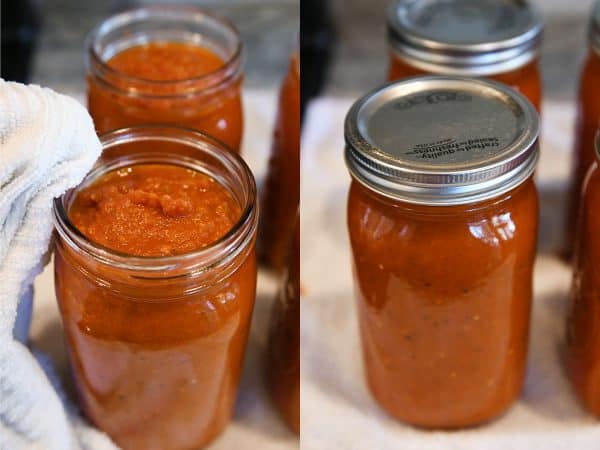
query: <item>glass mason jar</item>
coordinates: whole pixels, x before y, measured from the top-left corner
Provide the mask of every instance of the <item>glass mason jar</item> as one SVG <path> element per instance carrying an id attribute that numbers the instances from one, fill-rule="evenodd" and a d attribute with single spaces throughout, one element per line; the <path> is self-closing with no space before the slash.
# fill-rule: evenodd
<path id="1" fill-rule="evenodd" d="M 567 212 L 565 246 L 565 256 L 570 259 L 576 240 L 576 223 L 579 213 L 582 183 L 586 173 L 596 160 L 594 148 L 594 138 L 600 123 L 600 2 L 596 2 L 592 16 L 589 32 L 589 51 L 582 70 L 579 88 L 577 115 L 575 133 L 575 140 L 573 172 L 571 178 L 569 201 Z"/>
<path id="2" fill-rule="evenodd" d="M 119 130 L 102 136 L 103 150 L 101 158 L 79 187 L 55 200 L 54 211 L 56 231 L 55 270 L 56 293 L 66 337 L 68 353 L 81 405 L 87 417 L 124 449 L 177 449 L 200 448 L 220 434 L 230 420 L 238 386 L 254 302 L 257 272 L 255 250 L 257 219 L 256 189 L 252 174 L 240 157 L 225 149 L 218 141 L 193 130 L 161 127 L 140 127 Z M 112 250 L 88 239 L 72 222 L 69 211 L 77 193 L 107 173 L 138 164 L 177 165 L 209 175 L 226 189 L 240 208 L 240 218 L 224 237 L 198 250 L 179 255 L 154 257 L 135 256 Z"/>
<path id="3" fill-rule="evenodd" d="M 600 418 L 600 309 L 598 299 L 600 288 L 600 275 L 597 269 L 600 256 L 600 241 L 597 237 L 600 224 L 600 216 L 598 212 L 600 203 L 600 172 L 598 166 L 598 150 L 600 146 L 600 134 L 595 138 L 596 160 L 593 162 L 583 183 L 583 192 L 579 217 L 578 235 L 574 261 L 574 270 L 567 324 L 568 369 L 572 385 L 580 400 L 588 411 Z"/>
<path id="4" fill-rule="evenodd" d="M 119 128 L 150 124 L 164 124 L 188 127 L 202 131 L 220 140 L 236 151 L 240 150 L 243 126 L 241 93 L 243 66 L 242 61 L 243 47 L 237 31 L 232 24 L 195 7 L 194 6 L 152 6 L 136 9 L 113 16 L 102 23 L 89 35 L 87 42 L 87 64 L 88 108 L 98 132 L 103 133 Z M 203 64 L 194 56 L 185 52 L 199 48 L 222 60 L 222 65 L 215 70 L 196 76 L 188 76 Z M 135 48 L 146 48 L 145 61 L 127 67 L 127 71 L 115 67 L 113 57 Z M 172 61 L 165 63 L 163 55 L 152 55 L 152 51 L 166 51 L 143 47 L 151 44 L 172 45 L 166 52 L 177 52 L 176 64 Z"/>
<path id="5" fill-rule="evenodd" d="M 277 409 L 289 427 L 297 433 L 300 432 L 300 307 L 300 228 L 299 215 L 297 210 L 293 238 L 289 246 L 288 260 L 285 275 L 271 314 L 268 341 L 266 367 L 266 382 L 272 399 Z"/>
<path id="6" fill-rule="evenodd" d="M 300 68 L 299 53 L 292 57 L 288 73 L 281 88 L 278 113 L 267 176 L 261 199 L 262 211 L 259 232 L 259 259 L 268 266 L 278 271 L 284 269 L 289 246 L 289 242 L 292 237 L 295 219 L 300 199 Z"/>
<path id="7" fill-rule="evenodd" d="M 508 85 L 525 95 L 540 112 L 542 96 L 541 78 L 538 63 L 543 23 L 541 15 L 530 3 L 521 1 L 439 0 L 420 2 L 409 0 L 393 0 L 389 8 L 387 22 L 390 55 L 388 81 L 422 75 L 432 74 L 490 78 Z"/>
<path id="8" fill-rule="evenodd" d="M 536 110 L 523 96 L 498 82 L 452 77 L 422 77 L 390 84 L 373 91 L 355 103 L 347 115 L 345 128 L 347 164 L 352 178 L 347 207 L 347 220 L 352 253 L 354 283 L 367 381 L 375 398 L 392 416 L 420 427 L 449 429 L 476 425 L 496 417 L 510 406 L 521 390 L 526 359 L 538 217 L 538 198 L 532 175 L 538 158 L 538 120 Z"/>

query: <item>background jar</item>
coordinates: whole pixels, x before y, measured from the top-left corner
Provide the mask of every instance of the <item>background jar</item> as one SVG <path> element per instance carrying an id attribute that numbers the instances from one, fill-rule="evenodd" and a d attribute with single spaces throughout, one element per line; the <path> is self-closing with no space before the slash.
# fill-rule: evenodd
<path id="1" fill-rule="evenodd" d="M 56 293 L 61 313 L 72 371 L 83 410 L 92 422 L 110 435 L 113 440 L 124 449 L 176 449 L 199 448 L 220 434 L 230 419 L 235 401 L 255 296 L 256 276 L 255 242 L 257 222 L 256 188 L 252 175 L 243 161 L 212 138 L 190 130 L 158 127 L 145 127 L 119 130 L 101 137 L 104 149 L 100 160 L 80 186 L 55 201 L 54 211 L 57 234 L 55 257 Z M 176 164 L 208 174 L 227 189 L 240 207 L 241 218 L 222 239 L 197 251 L 168 257 L 138 257 L 110 250 L 87 239 L 70 221 L 68 211 L 76 193 L 109 171 L 136 164 Z"/>
<path id="2" fill-rule="evenodd" d="M 243 64 L 243 47 L 237 31 L 233 25 L 223 19 L 191 6 L 151 6 L 133 10 L 112 16 L 97 27 L 89 36 L 87 42 L 87 65 L 88 107 L 98 132 L 103 133 L 119 128 L 138 125 L 161 124 L 184 126 L 202 131 L 220 140 L 239 153 L 243 129 L 243 119 L 241 95 Z M 128 75 L 109 66 L 108 62 L 115 55 L 129 48 L 155 42 L 179 43 L 205 47 L 223 59 L 224 65 L 216 71 L 198 77 L 176 80 L 150 80 Z"/>
<path id="3" fill-rule="evenodd" d="M 300 202 L 300 68 L 299 53 L 295 53 L 292 57 L 288 71 L 280 92 L 278 112 L 267 175 L 261 198 L 262 210 L 259 231 L 259 257 L 267 266 L 279 271 L 285 267 L 288 250 L 293 233 L 295 218 Z"/>
<path id="4" fill-rule="evenodd" d="M 353 179 L 349 192 L 347 218 L 351 246 L 354 283 L 366 375 L 371 392 L 382 407 L 398 419 L 426 428 L 457 428 L 476 425 L 498 416 L 512 404 L 522 387 L 526 359 L 538 217 L 538 198 L 532 175 L 537 159 L 538 118 L 534 108 L 523 96 L 497 83 L 448 77 L 425 77 L 394 83 L 373 91 L 355 103 L 346 117 L 346 160 Z"/>
<path id="5" fill-rule="evenodd" d="M 275 406 L 288 426 L 297 433 L 300 433 L 300 222 L 299 211 L 297 210 L 294 234 L 289 246 L 286 269 L 277 298 L 272 308 L 269 329 L 265 376 L 268 390 Z"/>
<path id="6" fill-rule="evenodd" d="M 393 0 L 388 10 L 387 24 L 390 53 L 388 81 L 415 76 L 432 74 L 490 78 L 508 85 L 525 95 L 539 111 L 541 110 L 542 90 L 540 73 L 538 63 L 543 23 L 540 13 L 529 3 L 515 0 L 507 1 L 441 1 L 416 2 L 409 0 Z"/>
<path id="7" fill-rule="evenodd" d="M 596 2 L 591 16 L 589 32 L 589 47 L 586 59 L 583 66 L 579 85 L 577 114 L 573 156 L 574 161 L 569 196 L 566 223 L 565 250 L 565 256 L 570 257 L 576 240 L 576 222 L 579 215 L 580 202 L 583 180 L 590 167 L 596 160 L 594 141 L 596 133 L 600 124 L 600 2 Z"/>
<path id="8" fill-rule="evenodd" d="M 594 415 L 600 418 L 600 311 L 598 300 L 600 289 L 600 275 L 597 270 L 600 259 L 600 240 L 597 235 L 600 224 L 599 206 L 600 202 L 600 172 L 598 166 L 598 150 L 600 143 L 600 135 L 597 135 L 595 142 L 595 160 L 592 164 L 583 182 L 583 192 L 579 214 L 579 227 L 575 251 L 573 279 L 568 313 L 567 328 L 568 368 L 572 385 L 584 407 Z"/>

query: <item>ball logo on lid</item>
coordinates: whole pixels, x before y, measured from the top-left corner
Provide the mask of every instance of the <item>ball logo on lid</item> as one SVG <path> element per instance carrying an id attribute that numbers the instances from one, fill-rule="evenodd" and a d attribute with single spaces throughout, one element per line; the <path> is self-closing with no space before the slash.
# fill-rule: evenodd
<path id="1" fill-rule="evenodd" d="M 446 90 L 442 91 L 437 91 L 423 95 L 419 94 L 405 98 L 395 104 L 393 108 L 400 110 L 405 110 L 421 104 L 435 104 L 443 102 L 454 102 L 452 101 L 466 102 L 471 101 L 471 96 L 466 93 L 458 91 L 451 91 Z"/>

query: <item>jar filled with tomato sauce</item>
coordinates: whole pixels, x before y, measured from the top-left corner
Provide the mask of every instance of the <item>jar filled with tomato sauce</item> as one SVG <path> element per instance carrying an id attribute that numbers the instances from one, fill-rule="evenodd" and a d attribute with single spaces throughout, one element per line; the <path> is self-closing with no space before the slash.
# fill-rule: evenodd
<path id="1" fill-rule="evenodd" d="M 293 232 L 296 213 L 298 209 L 300 198 L 300 67 L 299 54 L 295 54 L 292 58 L 287 75 L 281 88 L 279 103 L 278 114 L 267 175 L 261 199 L 262 210 L 259 231 L 259 257 L 267 266 L 279 271 L 285 267 L 289 244 Z"/>
<path id="2" fill-rule="evenodd" d="M 238 386 L 254 302 L 257 272 L 255 250 L 257 222 L 256 188 L 252 174 L 241 158 L 213 139 L 193 130 L 158 127 L 121 129 L 103 136 L 103 155 L 81 185 L 55 201 L 54 212 L 57 235 L 55 254 L 55 283 L 71 367 L 82 409 L 88 418 L 125 450 L 199 449 L 219 435 L 230 420 Z"/>
<path id="3" fill-rule="evenodd" d="M 600 224 L 600 215 L 598 211 L 600 203 L 600 171 L 598 165 L 598 151 L 600 147 L 600 133 L 595 140 L 595 158 L 583 182 L 583 192 L 579 217 L 577 245 L 575 249 L 573 279 L 569 304 L 566 336 L 568 369 L 572 385 L 580 400 L 587 410 L 600 418 L 600 307 L 598 300 L 600 289 L 600 275 L 597 268 L 600 255 L 600 241 L 597 237 Z"/>
<path id="4" fill-rule="evenodd" d="M 352 178 L 347 205 L 347 221 L 351 246 L 354 283 L 366 376 L 371 391 L 378 403 L 394 417 L 419 427 L 448 429 L 472 426 L 491 420 L 505 411 L 518 396 L 523 382 L 527 348 L 538 218 L 538 198 L 532 175 L 538 158 L 538 116 L 533 106 L 521 94 L 497 82 L 444 76 L 416 78 L 393 83 L 373 91 L 352 105 L 345 122 L 346 160 Z"/>
<path id="5" fill-rule="evenodd" d="M 518 0 L 435 0 L 422 2 L 410 0 L 393 0 L 388 10 L 387 24 L 390 53 L 388 81 L 415 76 L 432 74 L 490 78 L 508 85 L 524 94 L 540 112 L 542 91 L 538 62 L 543 22 L 540 14 L 530 3 Z"/>
<path id="6" fill-rule="evenodd" d="M 223 142 L 232 149 L 239 152 L 242 137 L 243 121 L 241 93 L 243 66 L 243 47 L 236 28 L 225 20 L 196 7 L 171 5 L 140 8 L 112 16 L 97 27 L 89 36 L 87 42 L 87 84 L 88 108 L 99 134 L 119 128 L 150 124 L 163 124 L 187 127 L 205 132 Z"/>
<path id="7" fill-rule="evenodd" d="M 568 259 L 571 256 L 576 239 L 576 222 L 579 215 L 581 192 L 583 180 L 587 172 L 596 159 L 594 147 L 594 138 L 597 130 L 600 125 L 600 2 L 597 2 L 592 13 L 589 32 L 589 50 L 582 71 L 580 80 L 575 135 L 574 161 L 571 182 L 566 224 L 565 255 Z"/>
<path id="8" fill-rule="evenodd" d="M 288 426 L 298 434 L 300 430 L 300 285 L 300 231 L 299 214 L 296 213 L 295 228 L 292 240 L 288 246 L 289 250 L 286 269 L 281 287 L 271 313 L 266 364 L 266 383 L 274 404 Z"/>

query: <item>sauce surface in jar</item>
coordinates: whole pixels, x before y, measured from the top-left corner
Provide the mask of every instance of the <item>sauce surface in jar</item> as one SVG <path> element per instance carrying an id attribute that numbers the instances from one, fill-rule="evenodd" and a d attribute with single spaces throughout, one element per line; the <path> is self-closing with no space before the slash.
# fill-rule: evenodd
<path id="1" fill-rule="evenodd" d="M 220 140 L 236 151 L 240 149 L 243 124 L 241 96 L 241 44 L 236 30 L 228 23 L 193 8 L 169 8 L 164 15 L 162 7 L 152 7 L 118 15 L 108 19 L 90 37 L 88 77 L 88 108 L 99 133 L 136 125 L 163 124 L 182 126 L 202 131 Z M 139 34 L 144 35 L 146 43 L 139 45 Z M 137 39 L 132 38 L 134 28 Z M 140 10 L 146 14 L 135 14 Z"/>
<path id="2" fill-rule="evenodd" d="M 247 167 L 237 156 L 225 151 L 214 141 L 201 141 L 202 135 L 178 129 L 162 132 L 152 129 L 142 132 L 135 129 L 124 134 L 123 140 L 130 143 L 132 135 L 140 153 L 108 158 L 97 166 L 80 187 L 55 202 L 55 217 L 58 234 L 55 256 L 55 282 L 71 366 L 82 408 L 89 419 L 124 449 L 147 450 L 200 448 L 219 435 L 230 420 L 236 396 L 254 303 L 257 271 L 254 244 L 256 235 L 257 217 L 253 179 Z M 199 162 L 175 153 L 173 143 L 179 137 L 186 146 L 194 139 L 198 140 L 198 154 L 208 145 L 212 153 L 199 155 Z M 119 136 L 114 133 L 106 137 L 104 153 L 119 149 Z M 155 150 L 149 157 L 142 147 Z M 160 144 L 171 143 L 168 153 Z"/>
<path id="3" fill-rule="evenodd" d="M 297 433 L 300 433 L 300 230 L 299 217 L 297 213 L 294 235 L 291 242 L 286 271 L 281 288 L 272 310 L 271 316 L 267 350 L 266 373 L 266 382 L 273 402 L 288 426 Z"/>
<path id="4" fill-rule="evenodd" d="M 278 271 L 284 268 L 290 240 L 293 233 L 294 222 L 300 199 L 300 65 L 299 56 L 297 53 L 292 59 L 288 73 L 281 88 L 278 114 L 266 181 L 262 195 L 262 210 L 259 230 L 259 259 L 268 266 Z"/>
<path id="5" fill-rule="evenodd" d="M 366 376 L 371 392 L 382 407 L 394 417 L 420 427 L 448 429 L 472 426 L 491 420 L 505 411 L 520 393 L 526 359 L 538 217 L 538 198 L 532 175 L 537 159 L 538 119 L 534 108 L 523 96 L 497 83 L 449 77 L 427 77 L 400 82 L 375 90 L 355 103 L 346 119 L 346 161 L 353 178 L 348 197 L 347 219 L 352 253 L 354 283 Z"/>
<path id="6" fill-rule="evenodd" d="M 509 86 L 525 95 L 540 112 L 542 92 L 538 60 L 539 47 L 542 28 L 541 16 L 530 4 L 518 1 L 480 0 L 464 0 L 416 2 L 405 0 L 397 0 L 392 3 L 388 12 L 388 31 L 390 47 L 390 57 L 388 75 L 390 81 L 416 76 L 432 74 L 491 78 Z"/>
<path id="7" fill-rule="evenodd" d="M 600 255 L 600 240 L 597 235 L 600 224 L 599 206 L 600 202 L 600 172 L 597 158 L 590 168 L 583 184 L 583 194 L 580 211 L 578 244 L 575 252 L 574 269 L 567 324 L 568 369 L 572 385 L 580 400 L 587 410 L 600 418 L 600 305 L 598 301 L 600 293 L 600 275 L 597 268 Z"/>
<path id="8" fill-rule="evenodd" d="M 576 239 L 577 218 L 580 214 L 580 201 L 582 193 L 582 186 L 584 178 L 589 169 L 596 160 L 595 149 L 595 136 L 600 124 L 600 2 L 596 2 L 590 26 L 589 51 L 581 73 L 578 97 L 578 103 L 573 156 L 574 160 L 566 222 L 566 230 L 564 256 L 569 259 L 572 255 Z"/>
<path id="9" fill-rule="evenodd" d="M 133 165 L 108 173 L 91 185 L 79 191 L 69 211 L 70 220 L 87 238 L 110 249 L 137 256 L 167 256 L 185 253 L 205 247 L 223 237 L 239 219 L 240 209 L 228 191 L 211 177 L 194 170 L 179 166 L 157 165 Z"/>

